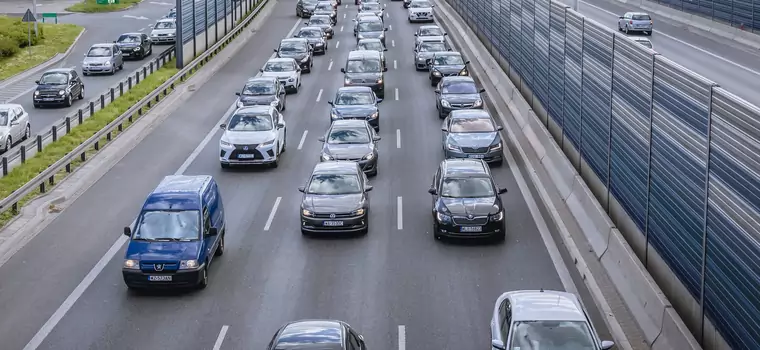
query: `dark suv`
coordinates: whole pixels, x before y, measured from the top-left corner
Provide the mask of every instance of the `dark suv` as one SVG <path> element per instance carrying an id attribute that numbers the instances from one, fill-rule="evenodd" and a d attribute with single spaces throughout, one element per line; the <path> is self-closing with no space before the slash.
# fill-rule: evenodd
<path id="1" fill-rule="evenodd" d="M 42 74 L 41 78 L 35 82 L 37 86 L 33 94 L 33 105 L 36 109 L 43 105 L 63 105 L 69 108 L 73 103 L 74 99 L 84 99 L 84 85 L 76 71 L 71 68 L 58 68 L 49 70 Z"/>
<path id="2" fill-rule="evenodd" d="M 363 337 L 345 322 L 337 320 L 316 320 L 303 320 L 290 322 L 281 327 L 275 334 L 266 349 L 269 350 L 296 350 L 309 349 L 332 350 L 367 350 Z"/>
<path id="3" fill-rule="evenodd" d="M 121 49 L 123 58 L 143 59 L 152 54 L 152 42 L 147 34 L 139 33 L 124 33 L 114 42 Z"/>

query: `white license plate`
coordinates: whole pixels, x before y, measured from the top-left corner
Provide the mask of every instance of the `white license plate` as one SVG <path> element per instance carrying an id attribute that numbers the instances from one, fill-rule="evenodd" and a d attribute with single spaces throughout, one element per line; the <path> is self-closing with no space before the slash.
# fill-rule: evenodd
<path id="1" fill-rule="evenodd" d="M 342 221 L 324 221 L 323 224 L 323 226 L 329 226 L 333 227 L 338 226 L 343 226 L 344 224 L 344 222 Z"/>
<path id="2" fill-rule="evenodd" d="M 162 275 L 160 276 L 149 276 L 149 281 L 164 282 L 171 282 L 172 280 L 172 276 L 168 275 L 169 276 Z"/>
<path id="3" fill-rule="evenodd" d="M 482 159 L 484 158 L 484 155 L 468 155 L 469 158 Z"/>
<path id="4" fill-rule="evenodd" d="M 52 98 L 44 98 L 41 100 L 46 101 L 53 101 L 56 99 Z"/>
<path id="5" fill-rule="evenodd" d="M 462 227 L 461 228 L 461 232 L 482 232 L 482 226 L 464 226 Z"/>
<path id="6" fill-rule="evenodd" d="M 238 154 L 238 158 L 241 159 L 248 159 L 255 158 L 255 155 L 253 154 Z"/>

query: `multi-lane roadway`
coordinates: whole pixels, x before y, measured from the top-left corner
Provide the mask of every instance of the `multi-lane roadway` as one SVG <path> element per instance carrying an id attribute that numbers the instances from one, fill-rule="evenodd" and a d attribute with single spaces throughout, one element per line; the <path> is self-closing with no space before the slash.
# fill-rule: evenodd
<path id="1" fill-rule="evenodd" d="M 544 242 L 552 239 L 531 196 L 524 196 L 517 183 L 523 181 L 519 166 L 511 160 L 493 171 L 498 184 L 510 190 L 503 196 L 507 214 L 507 240 L 502 244 L 455 244 L 436 241 L 431 232 L 431 199 L 427 191 L 438 163 L 442 160 L 440 120 L 436 114 L 433 91 L 424 72 L 416 72 L 413 65 L 413 33 L 418 25 L 408 25 L 402 3 L 385 0 L 388 15 L 386 93 L 381 109 L 380 174 L 371 179 L 372 222 L 369 235 L 353 239 L 310 239 L 300 236 L 298 212 L 301 196 L 296 187 L 303 185 L 319 156 L 319 138 L 329 126 L 329 101 L 343 80 L 340 70 L 356 41 L 351 31 L 356 5 L 340 6 L 335 38 L 329 41 L 329 54 L 316 57 L 313 72 L 305 75 L 299 94 L 289 95 L 285 117 L 288 124 L 288 149 L 277 169 L 220 169 L 218 154 L 219 125 L 232 110 L 236 91 L 262 67 L 282 38 L 289 37 L 304 21 L 295 17 L 295 0 L 280 0 L 258 33 L 217 73 L 125 157 L 46 228 L 0 268 L 0 335 L 4 349 L 21 349 L 38 333 L 42 349 L 237 349 L 264 348 L 277 328 L 287 321 L 304 318 L 338 318 L 361 330 L 370 349 L 470 349 L 489 346 L 489 321 L 495 299 L 504 291 L 519 289 L 566 289 L 568 267 L 549 255 L 557 250 Z M 226 251 L 211 270 L 208 289 L 185 293 L 134 294 L 127 291 L 121 276 L 124 241 L 121 228 L 134 220 L 145 197 L 164 176 L 172 174 L 211 174 L 217 179 L 224 199 L 227 221 Z M 602 338 L 610 339 L 602 322 L 596 319 Z M 88 274 L 94 266 L 103 269 L 98 273 Z M 593 301 L 585 299 L 593 311 Z"/>

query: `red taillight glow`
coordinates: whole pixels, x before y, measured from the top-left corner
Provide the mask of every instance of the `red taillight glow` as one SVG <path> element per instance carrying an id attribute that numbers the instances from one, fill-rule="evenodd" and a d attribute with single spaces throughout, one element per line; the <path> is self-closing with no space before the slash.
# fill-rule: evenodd
<path id="1" fill-rule="evenodd" d="M 630 22 L 629 20 L 629 24 L 633 24 L 633 23 L 632 19 Z"/>

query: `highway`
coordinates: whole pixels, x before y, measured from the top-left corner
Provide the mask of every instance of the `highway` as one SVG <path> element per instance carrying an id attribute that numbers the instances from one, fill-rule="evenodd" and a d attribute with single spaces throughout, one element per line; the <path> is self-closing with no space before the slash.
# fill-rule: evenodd
<path id="1" fill-rule="evenodd" d="M 717 83 L 731 92 L 755 105 L 760 105 L 760 92 L 757 88 L 757 82 L 760 77 L 760 53 L 753 49 L 735 42 L 709 34 L 702 35 L 691 32 L 681 25 L 653 14 L 650 14 L 654 21 L 654 32 L 652 36 L 648 37 L 652 43 L 655 51 L 690 70 Z M 619 3 L 615 3 L 605 0 L 588 0 L 580 3 L 579 10 L 582 14 L 603 25 L 617 31 L 617 17 L 628 11 L 636 12 L 642 10 Z"/>
<path id="2" fill-rule="evenodd" d="M 46 228 L 0 268 L 0 336 L 5 350 L 22 349 L 38 332 L 44 337 L 38 349 L 264 349 L 278 327 L 287 321 L 304 318 L 341 318 L 364 334 L 369 349 L 472 349 L 490 344 L 489 323 L 494 301 L 504 291 L 519 289 L 565 289 L 561 280 L 568 268 L 552 258 L 539 229 L 542 218 L 528 208 L 533 198 L 524 198 L 510 167 L 518 167 L 512 162 L 493 170 L 498 184 L 510 190 L 503 197 L 507 213 L 507 241 L 502 244 L 458 244 L 434 241 L 431 231 L 431 200 L 427 191 L 438 162 L 442 161 L 439 120 L 434 106 L 434 93 L 425 73 L 414 71 L 412 54 L 415 26 L 407 23 L 402 3 L 386 1 L 388 11 L 386 98 L 381 104 L 379 176 L 372 178 L 370 234 L 353 239 L 308 239 L 300 235 L 298 214 L 301 195 L 296 188 L 304 184 L 319 156 L 319 138 L 329 126 L 329 101 L 342 82 L 340 70 L 356 41 L 351 32 L 355 5 L 342 6 L 327 56 L 316 56 L 313 73 L 304 75 L 301 92 L 287 97 L 287 151 L 277 169 L 220 169 L 218 155 L 219 125 L 235 103 L 235 92 L 262 67 L 282 38 L 289 37 L 304 21 L 293 16 L 296 0 L 280 0 L 261 30 L 218 72 L 101 179 L 91 187 Z M 164 176 L 172 174 L 211 174 L 219 181 L 227 216 L 226 251 L 210 271 L 210 286 L 201 292 L 136 294 L 128 292 L 120 276 L 125 240 L 121 229 L 135 218 L 145 197 Z M 610 335 L 598 317 L 595 321 L 604 340 Z M 578 288 L 584 287 L 575 272 L 571 272 Z M 593 300 L 583 299 L 594 316 Z M 56 322 L 42 326 L 57 311 Z M 95 266 L 103 272 L 87 274 Z"/>

